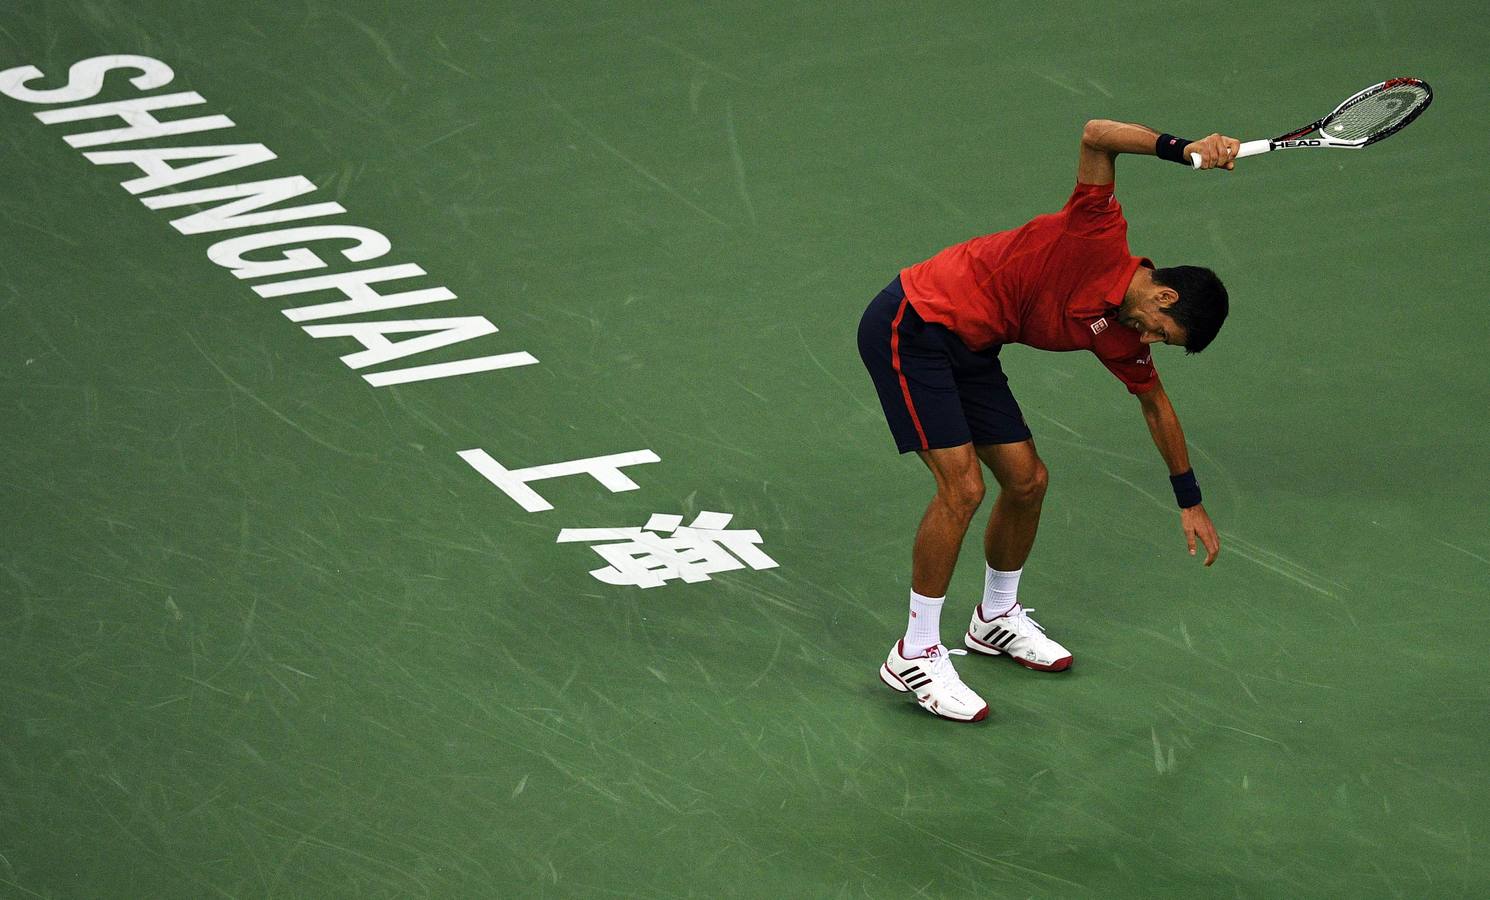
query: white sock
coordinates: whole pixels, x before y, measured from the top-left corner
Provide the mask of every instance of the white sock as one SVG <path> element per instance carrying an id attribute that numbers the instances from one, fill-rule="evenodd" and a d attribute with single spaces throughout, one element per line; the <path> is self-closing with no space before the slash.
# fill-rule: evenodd
<path id="1" fill-rule="evenodd" d="M 931 647 L 940 643 L 939 634 L 939 617 L 946 597 L 930 598 L 911 591 L 910 596 L 910 612 L 907 629 L 902 644 L 902 655 L 908 658 L 922 656 Z"/>
<path id="2" fill-rule="evenodd" d="M 1001 571 L 986 565 L 985 593 L 980 608 L 982 616 L 986 621 L 1011 612 L 1018 604 L 1017 595 L 1018 582 L 1022 573 L 1022 568 L 1011 572 Z"/>

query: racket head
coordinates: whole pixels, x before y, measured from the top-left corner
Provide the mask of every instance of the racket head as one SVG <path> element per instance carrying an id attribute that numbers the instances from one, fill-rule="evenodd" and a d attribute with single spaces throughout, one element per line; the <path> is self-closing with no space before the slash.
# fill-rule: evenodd
<path id="1" fill-rule="evenodd" d="M 1348 98 L 1315 126 L 1323 137 L 1335 146 L 1364 147 L 1384 139 L 1406 127 L 1428 107 L 1432 100 L 1432 90 L 1427 82 L 1417 78 L 1402 77 L 1391 79 L 1369 87 Z"/>

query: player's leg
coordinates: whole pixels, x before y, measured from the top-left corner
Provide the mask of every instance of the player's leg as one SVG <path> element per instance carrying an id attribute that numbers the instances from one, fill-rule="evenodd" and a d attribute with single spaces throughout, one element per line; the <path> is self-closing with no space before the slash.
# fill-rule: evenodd
<path id="1" fill-rule="evenodd" d="M 874 383 L 896 446 L 902 453 L 915 451 L 932 474 L 936 490 L 921 519 L 912 550 L 912 591 L 923 598 L 942 598 L 947 591 L 963 538 L 984 495 L 983 477 L 953 371 L 953 354 L 961 345 L 942 328 L 923 322 L 899 289 L 898 280 L 873 300 L 860 323 L 859 350 Z"/>
<path id="2" fill-rule="evenodd" d="M 912 590 L 925 596 L 944 597 L 949 586 L 963 539 L 984 496 L 985 489 L 977 454 L 971 442 L 954 447 L 917 451 L 920 457 L 934 476 L 936 491 L 923 516 L 916 535 L 912 561 Z"/>
<path id="3" fill-rule="evenodd" d="M 1009 572 L 1021 570 L 1035 541 L 1048 480 L 1048 471 L 1035 449 L 1034 443 L 1031 439 L 1015 443 L 985 444 L 976 446 L 976 453 L 994 476 L 999 488 L 984 535 L 985 562 L 991 570 Z"/>
<path id="4" fill-rule="evenodd" d="M 1035 448 L 1032 437 L 999 365 L 996 349 L 960 356 L 954 363 L 965 414 L 975 441 L 975 452 L 993 474 L 999 488 L 984 536 L 986 568 L 984 598 L 974 611 L 963 643 L 970 649 L 990 655 L 1008 654 L 1026 667 L 1055 672 L 1070 667 L 1071 654 L 1062 646 L 1044 636 L 1043 629 L 1029 617 L 1017 598 L 1018 581 L 1035 539 L 1049 475 Z"/>
<path id="5" fill-rule="evenodd" d="M 916 451 L 931 471 L 937 489 L 920 522 L 912 552 L 912 584 L 908 622 L 904 637 L 896 642 L 879 672 L 881 680 L 896 691 L 913 692 L 920 706 L 941 717 L 974 722 L 987 717 L 987 704 L 963 684 L 949 660 L 951 652 L 939 640 L 939 618 L 959 547 L 983 494 L 982 476 L 962 414 L 947 352 L 940 335 L 929 330 L 904 297 L 897 280 L 871 302 L 859 326 L 859 353 L 872 379 L 897 447 L 902 453 Z"/>
<path id="6" fill-rule="evenodd" d="M 986 572 L 984 597 L 973 614 L 963 643 L 970 649 L 990 655 L 1007 654 L 1025 667 L 1042 671 L 1061 671 L 1071 667 L 1072 653 L 1049 637 L 1018 600 L 1018 582 L 1035 539 L 1049 474 L 1036 452 L 1032 439 L 1015 443 L 978 445 L 976 451 L 1000 485 L 984 536 Z"/>

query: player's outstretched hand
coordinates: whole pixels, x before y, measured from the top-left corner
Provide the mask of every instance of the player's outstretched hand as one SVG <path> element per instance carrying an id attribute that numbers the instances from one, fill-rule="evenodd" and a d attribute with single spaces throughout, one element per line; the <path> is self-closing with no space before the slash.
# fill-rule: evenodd
<path id="1" fill-rule="evenodd" d="M 1220 168 L 1231 170 L 1235 168 L 1236 155 L 1240 147 L 1240 143 L 1237 139 L 1214 133 L 1205 138 L 1188 144 L 1184 149 L 1183 158 L 1189 160 L 1192 153 L 1198 153 L 1201 157 L 1201 169 Z"/>
<path id="2" fill-rule="evenodd" d="M 1182 529 L 1186 538 L 1189 552 L 1193 557 L 1197 551 L 1197 539 L 1208 551 L 1203 565 L 1210 566 L 1215 561 L 1220 549 L 1220 539 L 1214 526 L 1202 505 L 1198 504 L 1192 507 L 1181 509 Z"/>

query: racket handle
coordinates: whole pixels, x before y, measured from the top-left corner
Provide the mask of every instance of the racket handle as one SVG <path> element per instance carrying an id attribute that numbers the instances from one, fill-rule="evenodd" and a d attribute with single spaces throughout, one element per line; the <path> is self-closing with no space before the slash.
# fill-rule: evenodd
<path id="1" fill-rule="evenodd" d="M 1239 150 L 1234 159 L 1258 155 L 1269 152 L 1272 148 L 1272 141 L 1265 139 L 1240 142 Z M 1194 152 L 1190 153 L 1192 169 L 1201 169 L 1202 161 L 1200 154 Z"/>
<path id="2" fill-rule="evenodd" d="M 1248 141 L 1241 143 L 1236 157 L 1237 159 L 1258 155 L 1269 152 L 1272 148 L 1272 141 L 1265 139 Z"/>

